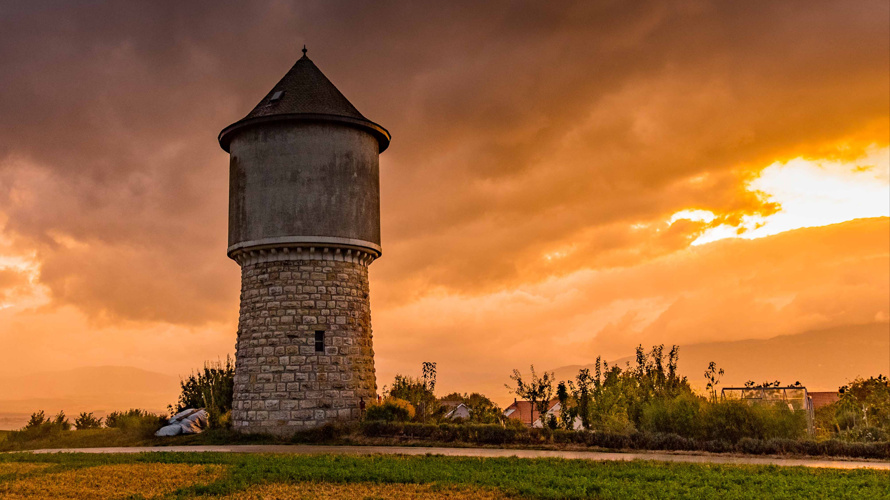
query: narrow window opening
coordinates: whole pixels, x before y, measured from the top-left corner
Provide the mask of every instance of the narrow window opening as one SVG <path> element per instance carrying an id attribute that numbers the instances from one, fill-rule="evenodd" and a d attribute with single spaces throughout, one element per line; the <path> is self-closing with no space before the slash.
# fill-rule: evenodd
<path id="1" fill-rule="evenodd" d="M 276 102 L 276 101 L 280 100 L 284 93 L 283 91 L 275 91 L 271 97 L 270 102 Z"/>
<path id="2" fill-rule="evenodd" d="M 323 331 L 315 331 L 315 352 L 324 352 L 324 348 L 325 332 Z"/>

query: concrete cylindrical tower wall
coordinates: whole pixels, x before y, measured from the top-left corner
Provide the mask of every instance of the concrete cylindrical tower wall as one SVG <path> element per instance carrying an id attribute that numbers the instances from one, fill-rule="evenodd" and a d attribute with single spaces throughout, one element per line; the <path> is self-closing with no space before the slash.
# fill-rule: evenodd
<path id="1" fill-rule="evenodd" d="M 243 248 L 271 247 L 295 244 L 331 245 L 360 248 L 380 256 L 380 242 L 378 140 L 366 131 L 333 122 L 296 121 L 266 124 L 239 131 L 230 142 L 229 255 Z"/>

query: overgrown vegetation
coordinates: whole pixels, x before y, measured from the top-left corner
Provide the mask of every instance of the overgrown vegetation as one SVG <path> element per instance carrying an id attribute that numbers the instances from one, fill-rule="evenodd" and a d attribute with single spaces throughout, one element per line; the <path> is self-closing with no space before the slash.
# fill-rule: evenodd
<path id="1" fill-rule="evenodd" d="M 420 422 L 435 421 L 443 416 L 443 408 L 434 394 L 437 372 L 436 363 L 425 361 L 422 365 L 422 377 L 418 378 L 399 374 L 395 376 L 393 383 L 383 389 L 383 400 L 382 405 L 377 405 L 378 408 L 387 408 L 391 415 L 400 421 L 405 421 L 403 412 L 394 411 L 396 406 L 404 408 L 411 414 L 408 419 Z M 372 410 L 368 415 L 372 417 L 377 414 Z"/>
<path id="2" fill-rule="evenodd" d="M 760 440 L 745 438 L 736 443 L 723 440 L 702 441 L 671 434 L 640 432 L 623 434 L 589 431 L 574 431 L 528 428 L 513 420 L 505 424 L 482 424 L 456 423 L 427 424 L 408 422 L 367 421 L 359 425 L 330 425 L 299 432 L 290 437 L 239 433 L 225 429 L 208 430 L 200 434 L 160 438 L 108 428 L 59 433 L 25 441 L 0 441 L 0 451 L 9 451 L 48 448 L 199 445 L 268 444 L 384 445 L 530 447 L 545 449 L 598 449 L 618 451 L 641 450 L 669 450 L 724 453 L 830 456 L 857 458 L 890 459 L 890 443 L 857 443 L 835 440 L 788 440 L 780 439 Z"/>
<path id="3" fill-rule="evenodd" d="M 193 373 L 181 381 L 181 393 L 175 406 L 171 405 L 171 413 L 177 413 L 190 408 L 204 408 L 208 413 L 208 427 L 213 428 L 224 428 L 229 426 L 233 400 L 234 386 L 234 374 L 235 368 L 233 359 L 228 355 L 225 361 L 205 362 L 203 369 Z"/>
<path id="4" fill-rule="evenodd" d="M 52 417 L 47 417 L 43 410 L 31 414 L 29 421 L 20 431 L 13 431 L 8 433 L 6 441 L 13 446 L 19 443 L 43 439 L 52 439 L 70 430 L 72 426 L 63 411 Z"/>
<path id="5" fill-rule="evenodd" d="M 26 473 L 0 475 L 0 492 L 21 493 L 25 481 L 48 485 L 57 484 L 62 475 L 76 475 L 65 495 L 71 497 L 123 497 L 111 494 L 126 485 L 126 496 L 136 498 L 153 497 L 152 483 L 161 471 L 169 476 L 178 470 L 154 465 L 168 464 L 180 467 L 188 476 L 201 475 L 168 494 L 175 498 L 213 497 L 244 494 L 236 498 L 256 497 L 259 486 L 296 485 L 288 497 L 306 493 L 299 486 L 328 485 L 332 490 L 338 485 L 384 485 L 398 493 L 404 484 L 428 485 L 437 498 L 455 497 L 452 487 L 465 488 L 462 498 L 472 498 L 487 491 L 513 497 L 536 498 L 779 498 L 883 498 L 890 476 L 886 471 L 825 469 L 790 467 L 639 462 L 601 462 L 582 460 L 405 456 L 268 455 L 204 453 L 153 453 L 135 455 L 96 455 L 74 454 L 33 455 L 0 455 L 0 466 L 38 464 Z M 119 482 L 97 481 L 111 467 L 123 473 L 112 476 Z M 338 498 L 355 498 L 361 490 L 352 489 Z M 145 490 L 134 487 L 141 484 Z"/>
<path id="6" fill-rule="evenodd" d="M 415 413 L 414 406 L 404 399 L 389 397 L 379 403 L 373 403 L 367 407 L 365 414 L 365 418 L 372 421 L 403 422 L 409 421 L 415 417 Z"/>
<path id="7" fill-rule="evenodd" d="M 562 429 L 533 428 L 517 425 L 429 424 L 370 421 L 362 424 L 360 435 L 371 438 L 387 438 L 393 442 L 435 444 L 445 445 L 454 443 L 470 445 L 531 446 L 546 448 L 591 447 L 613 450 L 656 450 L 728 453 L 795 455 L 824 455 L 863 458 L 885 459 L 890 458 L 890 443 L 853 443 L 836 440 L 819 441 L 804 439 L 799 440 L 778 438 L 766 439 L 742 438 L 735 442 L 723 439 L 705 440 L 688 438 L 672 433 L 635 432 L 629 433 L 616 433 L 597 431 L 570 431 Z"/>
<path id="8" fill-rule="evenodd" d="M 721 440 L 734 444 L 745 438 L 758 440 L 781 439 L 800 439 L 807 435 L 806 413 L 791 411 L 784 405 L 754 405 L 739 401 L 721 400 L 716 397 L 716 387 L 723 372 L 712 362 L 705 374 L 708 381 L 708 397 L 697 396 L 686 378 L 678 376 L 679 347 L 675 346 L 666 354 L 663 346 L 657 345 L 647 352 L 641 346 L 636 349 L 636 365 L 623 368 L 616 365 L 610 365 L 598 357 L 592 374 L 588 369 L 581 369 L 575 379 L 556 383 L 556 398 L 559 403 L 559 412 L 546 413 L 554 380 L 551 374 L 537 376 L 532 366 L 531 375 L 525 379 L 517 370 L 511 377 L 514 393 L 531 401 L 537 410 L 535 417 L 544 414 L 539 424 L 553 429 L 584 430 L 613 434 L 630 435 L 635 433 L 668 434 L 705 441 Z"/>
<path id="9" fill-rule="evenodd" d="M 820 434 L 844 440 L 870 442 L 887 441 L 890 437 L 890 378 L 881 375 L 867 379 L 859 378 L 839 389 L 840 398 L 837 402 L 819 409 L 816 415 L 816 426 Z"/>
<path id="10" fill-rule="evenodd" d="M 46 417 L 44 411 L 39 411 L 32 414 L 28 423 L 20 430 L 5 433 L 6 439 L 0 441 L 0 451 L 5 451 L 47 448 L 125 446 L 144 445 L 165 422 L 164 417 L 142 410 L 134 409 L 122 412 L 112 412 L 105 419 L 106 428 L 101 428 L 102 420 L 94 417 L 92 413 L 81 413 L 75 420 L 74 431 L 63 411 L 51 418 Z"/>
<path id="11" fill-rule="evenodd" d="M 107 428 L 119 429 L 124 432 L 140 436 L 152 436 L 156 430 L 165 425 L 166 419 L 162 416 L 138 409 L 129 409 L 131 410 L 120 412 L 113 412 L 107 415 L 105 419 Z"/>

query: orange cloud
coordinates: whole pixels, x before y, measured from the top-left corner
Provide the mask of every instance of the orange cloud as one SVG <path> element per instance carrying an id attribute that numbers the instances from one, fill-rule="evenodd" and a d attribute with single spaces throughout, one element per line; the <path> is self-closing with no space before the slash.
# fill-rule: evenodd
<path id="1" fill-rule="evenodd" d="M 451 391 L 472 384 L 496 392 L 509 370 L 533 363 L 545 367 L 590 363 L 599 355 L 612 360 L 631 354 L 635 345 L 678 344 L 768 338 L 816 329 L 881 322 L 890 318 L 890 218 L 855 220 L 826 227 L 801 229 L 754 240 L 727 240 L 685 249 L 644 263 L 601 270 L 584 270 L 482 296 L 436 295 L 375 313 L 377 358 L 385 360 L 382 380 L 396 372 L 415 370 L 419 360 L 439 360 L 440 374 Z M 885 352 L 873 354 L 889 363 Z M 812 364 L 829 361 L 816 357 Z"/>

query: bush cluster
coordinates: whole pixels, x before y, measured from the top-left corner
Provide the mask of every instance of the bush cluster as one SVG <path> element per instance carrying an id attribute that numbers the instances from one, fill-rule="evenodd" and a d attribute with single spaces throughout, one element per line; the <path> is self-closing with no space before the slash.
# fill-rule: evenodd
<path id="1" fill-rule="evenodd" d="M 670 399 L 653 399 L 644 406 L 640 419 L 640 429 L 650 433 L 677 434 L 684 437 L 706 441 L 715 440 L 723 440 L 736 443 L 745 438 L 758 440 L 781 439 L 798 439 L 806 437 L 807 425 L 805 412 L 791 411 L 781 404 L 772 405 L 752 404 L 738 400 L 727 400 L 710 402 L 691 394 L 684 394 Z"/>
<path id="2" fill-rule="evenodd" d="M 166 419 L 162 416 L 138 409 L 132 409 L 122 412 L 112 412 L 106 416 L 105 420 L 107 428 L 115 428 L 125 432 L 147 437 L 152 436 L 158 429 L 166 424 Z"/>
<path id="3" fill-rule="evenodd" d="M 54 417 L 47 417 L 42 410 L 31 414 L 28 424 L 24 428 L 18 431 L 10 432 L 7 438 L 9 442 L 22 442 L 50 438 L 58 435 L 71 429 L 71 424 L 68 420 L 64 412 L 60 412 Z"/>
<path id="4" fill-rule="evenodd" d="M 366 409 L 364 418 L 368 420 L 396 422 L 406 422 L 415 417 L 415 410 L 413 405 L 407 401 L 396 397 L 390 397 L 379 403 L 372 403 Z"/>
<path id="5" fill-rule="evenodd" d="M 75 420 L 74 425 L 76 430 L 97 429 L 102 427 L 102 418 L 96 418 L 92 412 L 82 412 Z"/>

